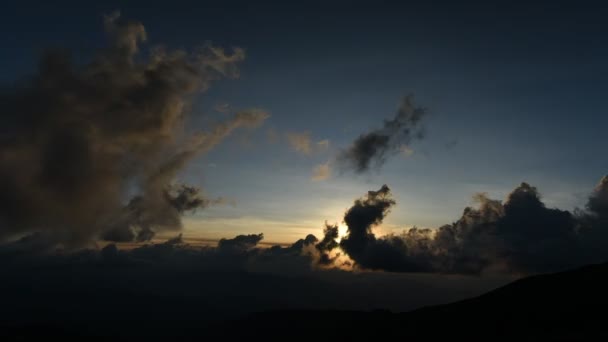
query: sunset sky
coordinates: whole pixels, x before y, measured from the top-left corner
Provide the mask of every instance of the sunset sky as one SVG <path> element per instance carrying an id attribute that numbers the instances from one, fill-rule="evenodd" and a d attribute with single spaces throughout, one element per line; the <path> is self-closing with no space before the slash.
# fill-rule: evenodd
<path id="1" fill-rule="evenodd" d="M 154 2 L 105 2 L 96 5 L 78 1 L 66 6 L 43 4 L 33 7 L 26 2 L 14 2 L 3 10 L 0 33 L 3 47 L 0 77 L 5 85 L 34 72 L 40 53 L 47 47 L 70 47 L 76 60 L 85 60 L 105 43 L 102 26 L 103 15 L 119 9 L 123 18 L 142 21 L 148 35 L 140 50 L 146 51 L 159 44 L 171 48 L 193 49 L 209 41 L 218 46 L 246 49 L 238 79 L 218 81 L 196 97 L 187 130 L 204 130 L 208 122 L 221 119 L 229 109 L 258 108 L 271 113 L 262 126 L 233 134 L 208 153 L 195 158 L 178 176 L 181 181 L 202 188 L 207 196 L 227 198 L 224 204 L 211 206 L 184 217 L 185 236 L 213 238 L 263 232 L 267 242 L 292 242 L 310 233 L 320 236 L 324 221 L 339 223 L 354 198 L 388 183 L 398 204 L 379 229 L 387 233 L 414 226 L 434 228 L 457 220 L 476 192 L 487 192 L 490 198 L 502 199 L 523 180 L 538 187 L 547 206 L 571 210 L 585 205 L 586 197 L 608 168 L 601 156 L 608 140 L 604 98 L 608 85 L 608 45 L 604 11 L 582 6 L 509 4 L 495 5 L 449 3 L 438 6 L 410 3 L 398 5 L 380 1 L 326 4 L 288 5 L 214 2 L 199 6 L 161 4 Z M 395 113 L 403 95 L 412 94 L 417 104 L 429 110 L 424 122 L 425 137 L 410 144 L 382 166 L 359 175 L 334 169 L 326 180 L 312 179 L 314 167 L 329 162 L 362 133 L 380 126 Z M 289 138 L 307 136 L 310 146 L 298 149 Z"/>
<path id="2" fill-rule="evenodd" d="M 497 335 L 536 340 L 533 336 L 579 336 L 578 332 L 603 331 L 602 317 L 592 314 L 608 305 L 605 283 L 608 257 L 608 114 L 608 6 L 601 2 L 529 1 L 66 1 L 6 0 L 0 6 L 0 340 L 95 340 L 170 341 L 231 340 L 231 334 L 266 339 L 310 336 L 339 341 L 373 332 L 377 339 L 394 331 L 404 337 L 461 334 Z"/>

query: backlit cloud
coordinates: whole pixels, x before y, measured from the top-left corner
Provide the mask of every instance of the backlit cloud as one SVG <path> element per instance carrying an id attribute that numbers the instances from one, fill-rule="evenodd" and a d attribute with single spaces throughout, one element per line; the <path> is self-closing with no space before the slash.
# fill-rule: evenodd
<path id="1" fill-rule="evenodd" d="M 434 229 L 409 228 L 397 235 L 376 236 L 372 230 L 374 226 L 379 225 L 396 203 L 392 198 L 388 186 L 383 186 L 379 191 L 370 191 L 366 196 L 357 200 L 344 216 L 344 221 L 348 227 L 347 235 L 339 241 L 339 248 L 349 256 L 359 268 L 401 272 L 470 273 L 494 272 L 523 274 L 556 271 L 586 264 L 604 261 L 608 256 L 608 204 L 608 180 L 605 176 L 590 196 L 585 210 L 578 210 L 573 213 L 559 209 L 547 208 L 541 200 L 538 189 L 526 183 L 522 183 L 509 194 L 504 202 L 488 198 L 484 193 L 478 194 L 473 198 L 478 204 L 476 208 L 467 207 L 456 222 Z"/>
<path id="2" fill-rule="evenodd" d="M 208 44 L 193 52 L 154 49 L 148 54 L 141 53 L 140 43 L 147 38 L 145 27 L 140 22 L 122 21 L 118 13 L 105 17 L 104 25 L 108 38 L 108 46 L 96 52 L 89 61 L 74 63 L 67 52 L 48 51 L 42 58 L 35 76 L 0 94 L 0 106 L 3 112 L 0 137 L 0 240 L 36 232 L 67 246 L 76 246 L 99 237 L 120 240 L 130 239 L 147 240 L 160 230 L 177 230 L 181 228 L 181 214 L 213 204 L 213 200 L 205 198 L 199 189 L 174 184 L 176 176 L 193 158 L 207 152 L 235 130 L 242 127 L 255 127 L 269 117 L 268 113 L 258 109 L 237 111 L 219 123 L 191 135 L 185 133 L 183 127 L 188 118 L 193 97 L 205 90 L 217 79 L 239 77 L 237 64 L 244 59 L 244 50 L 237 48 L 230 51 Z"/>

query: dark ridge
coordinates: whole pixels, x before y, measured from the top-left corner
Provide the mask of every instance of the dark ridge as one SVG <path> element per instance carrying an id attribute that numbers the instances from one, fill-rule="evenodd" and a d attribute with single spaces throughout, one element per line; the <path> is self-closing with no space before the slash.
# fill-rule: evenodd
<path id="1" fill-rule="evenodd" d="M 52 316 L 53 312 L 35 311 L 44 306 L 33 300 L 20 306 L 13 316 L 7 314 L 5 305 L 0 320 L 0 341 L 25 341 L 47 339 L 66 341 L 86 340 L 91 341 L 184 341 L 261 339 L 272 340 L 334 339 L 338 341 L 349 340 L 394 338 L 418 340 L 448 338 L 468 341 L 477 340 L 539 341 L 608 340 L 608 328 L 605 324 L 605 311 L 608 306 L 608 264 L 597 264 L 570 271 L 527 277 L 477 297 L 449 304 L 429 307 L 403 313 L 393 313 L 389 311 L 290 310 L 270 311 L 237 317 L 213 315 L 208 297 L 168 296 L 109 291 L 96 297 L 90 294 L 72 293 L 70 303 L 57 309 L 63 316 Z M 245 279 L 233 279 L 244 286 L 255 280 L 254 274 Z M 306 284 L 302 284 L 301 292 L 306 292 Z M 256 300 L 254 295 L 243 300 Z M 156 311 L 164 315 L 153 316 Z"/>
<path id="2" fill-rule="evenodd" d="M 269 312 L 252 315 L 233 324 L 244 329 L 234 332 L 247 331 L 256 326 L 273 326 L 276 332 L 291 333 L 309 337 L 320 336 L 344 339 L 357 339 L 363 336 L 378 337 L 423 338 L 462 338 L 466 340 L 507 340 L 511 341 L 544 340 L 606 340 L 608 336 L 605 311 L 608 306 L 608 263 L 582 267 L 576 270 L 527 277 L 480 296 L 450 304 L 428 307 L 405 313 L 391 313 L 387 311 L 362 312 L 342 311 L 303 311 Z"/>

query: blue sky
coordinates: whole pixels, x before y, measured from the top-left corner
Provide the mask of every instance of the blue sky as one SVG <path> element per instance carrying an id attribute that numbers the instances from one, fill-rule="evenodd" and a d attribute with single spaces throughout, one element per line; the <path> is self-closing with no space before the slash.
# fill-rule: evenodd
<path id="1" fill-rule="evenodd" d="M 485 6 L 475 3 L 457 5 L 446 3 L 389 5 L 382 2 L 284 4 L 246 4 L 226 7 L 214 2 L 198 2 L 198 6 L 168 6 L 141 2 L 113 3 L 92 6 L 82 3 L 11 3 L 5 5 L 0 26 L 2 43 L 0 79 L 7 83 L 34 70 L 37 54 L 46 46 L 75 46 L 77 58 L 102 45 L 101 15 L 120 8 L 124 17 L 143 22 L 148 32 L 150 46 L 161 44 L 178 48 L 192 48 L 211 40 L 217 45 L 243 47 L 248 52 L 238 80 L 221 81 L 197 99 L 191 130 L 204 129 L 207 116 L 217 104 L 229 103 L 234 108 L 258 107 L 269 111 L 272 117 L 259 129 L 234 135 L 208 154 L 196 160 L 182 175 L 184 181 L 203 187 L 208 194 L 232 199 L 237 204 L 207 208 L 186 219 L 186 231 L 215 238 L 242 233 L 264 232 L 268 241 L 288 242 L 312 232 L 319 234 L 324 220 L 338 221 L 357 196 L 388 183 L 398 203 L 383 225 L 386 232 L 409 226 L 435 227 L 456 220 L 475 192 L 487 192 L 491 197 L 502 198 L 523 180 L 539 188 L 548 206 L 569 209 L 584 205 L 585 197 L 608 169 L 603 153 L 608 143 L 605 97 L 608 89 L 608 34 L 604 9 L 580 6 L 575 10 L 559 4 L 526 3 Z M 402 95 L 413 93 L 417 103 L 428 108 L 426 138 L 411 145 L 414 154 L 392 158 L 380 169 L 364 175 L 336 174 L 326 181 L 311 181 L 312 168 L 327 161 L 358 136 L 393 116 Z M 314 142 L 329 139 L 329 148 L 306 155 L 296 152 L 283 140 L 274 143 L 267 138 L 269 128 L 280 134 L 309 132 Z"/>

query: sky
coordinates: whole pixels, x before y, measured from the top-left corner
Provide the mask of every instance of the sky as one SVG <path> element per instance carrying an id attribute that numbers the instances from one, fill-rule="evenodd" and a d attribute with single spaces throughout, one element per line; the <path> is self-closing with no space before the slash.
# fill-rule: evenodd
<path id="1" fill-rule="evenodd" d="M 340 223 L 353 198 L 388 183 L 398 204 L 382 225 L 383 232 L 398 232 L 412 226 L 435 228 L 457 220 L 476 192 L 487 192 L 490 197 L 502 199 L 523 180 L 539 188 L 546 206 L 571 210 L 584 205 L 586 197 L 606 171 L 606 162 L 598 157 L 608 141 L 603 103 L 607 82 L 605 9 L 595 6 L 533 3 L 521 4 L 441 3 L 337 2 L 330 4 L 311 2 L 290 4 L 193 2 L 172 6 L 146 2 L 87 4 L 76 2 L 32 3 L 25 1 L 4 3 L 1 38 L 4 43 L 0 76 L 5 85 L 34 72 L 39 54 L 47 47 L 70 47 L 82 61 L 104 44 L 103 15 L 119 9 L 123 18 L 143 22 L 148 37 L 141 49 L 157 46 L 191 49 L 209 42 L 219 46 L 245 48 L 246 56 L 239 66 L 239 79 L 221 80 L 195 98 L 188 128 L 195 132 L 222 115 L 213 109 L 259 107 L 271 114 L 261 127 L 231 136 L 208 153 L 197 157 L 179 173 L 179 179 L 204 189 L 204 193 L 229 200 L 186 216 L 183 227 L 188 236 L 218 238 L 264 231 L 266 241 L 288 243 L 312 232 L 320 236 L 324 221 Z M 424 123 L 425 138 L 412 142 L 404 152 L 362 175 L 332 169 L 329 179 L 312 180 L 314 167 L 331 161 L 361 133 L 382 125 L 382 120 L 392 117 L 402 97 L 408 94 L 429 111 Z M 308 133 L 313 151 L 304 154 L 290 145 L 288 135 Z"/>
<path id="2" fill-rule="evenodd" d="M 608 89 L 608 6 L 590 2 L 428 2 L 350 1 L 346 2 L 184 1 L 160 2 L 4 1 L 0 6 L 0 185 L 0 302 L 0 320 L 22 328 L 45 322 L 123 336 L 123 328 L 140 337 L 140 322 L 158 322 L 170 335 L 186 318 L 200 334 L 201 325 L 260 311 L 292 309 L 405 311 L 477 296 L 525 276 L 566 270 L 608 261 L 608 175 L 605 94 Z"/>

